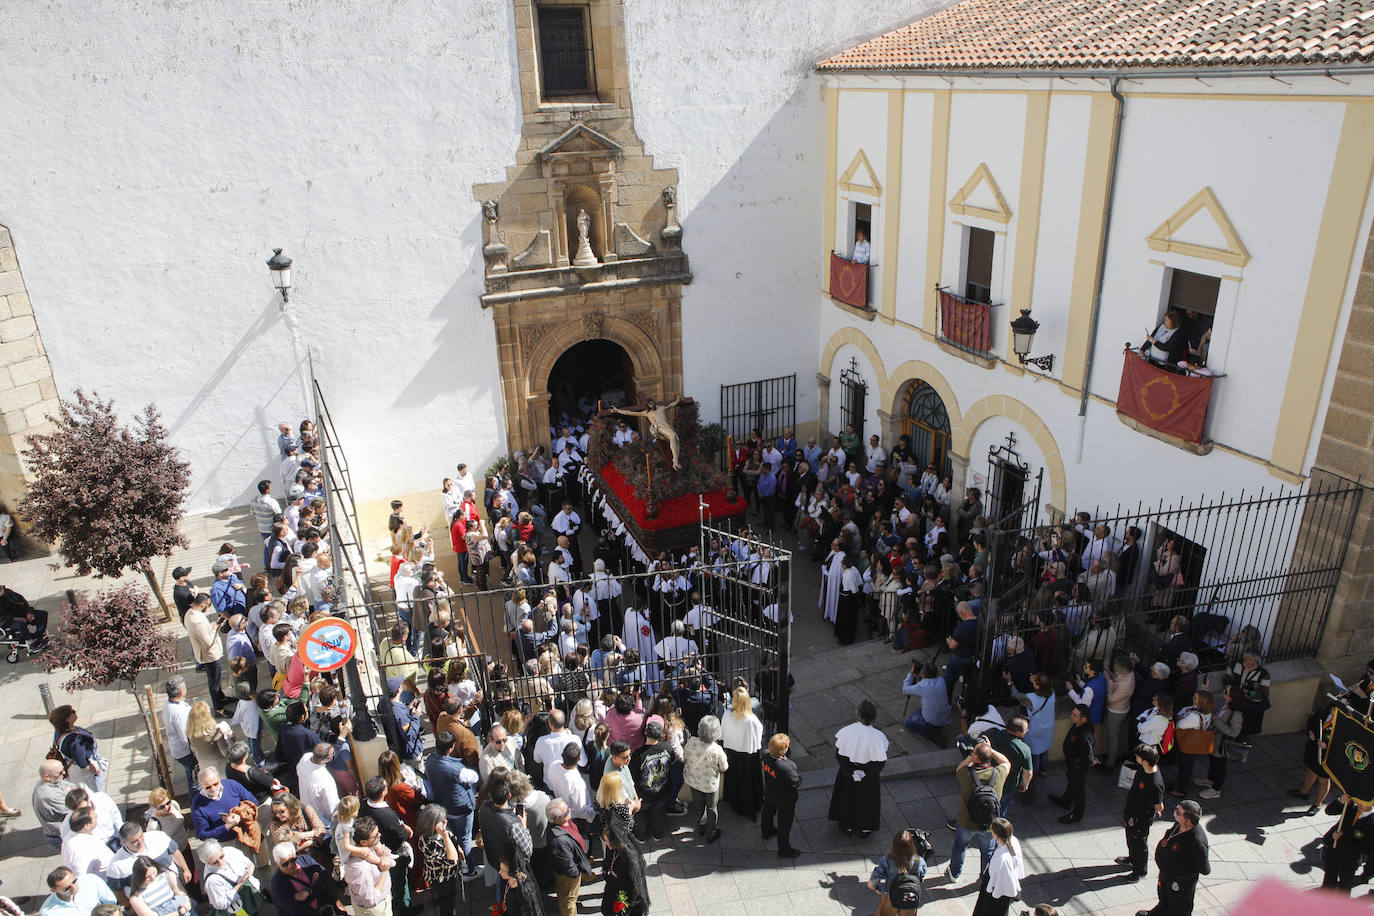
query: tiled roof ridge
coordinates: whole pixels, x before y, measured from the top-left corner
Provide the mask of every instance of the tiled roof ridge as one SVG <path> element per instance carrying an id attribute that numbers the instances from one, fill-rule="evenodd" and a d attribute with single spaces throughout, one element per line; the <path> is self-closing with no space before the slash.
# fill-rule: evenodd
<path id="1" fill-rule="evenodd" d="M 1099 67 L 1174 67 L 1187 66 L 1337 64 L 1374 60 L 1374 0 L 966 0 L 956 5 L 879 36 L 819 63 L 820 70 L 1079 69 Z"/>

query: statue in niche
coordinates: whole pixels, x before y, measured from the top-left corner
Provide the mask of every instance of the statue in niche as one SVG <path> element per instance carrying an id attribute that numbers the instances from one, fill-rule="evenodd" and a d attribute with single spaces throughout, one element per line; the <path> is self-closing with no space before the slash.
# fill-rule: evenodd
<path id="1" fill-rule="evenodd" d="M 494 222 L 498 219 L 497 208 L 497 202 L 494 200 L 486 200 L 481 203 L 484 214 L 486 220 L 490 222 Z"/>
<path id="2" fill-rule="evenodd" d="M 591 224 L 591 219 L 586 210 L 581 209 L 575 223 L 578 230 L 578 241 L 576 253 L 571 264 L 575 267 L 594 267 L 599 263 L 590 245 L 589 235 Z"/>

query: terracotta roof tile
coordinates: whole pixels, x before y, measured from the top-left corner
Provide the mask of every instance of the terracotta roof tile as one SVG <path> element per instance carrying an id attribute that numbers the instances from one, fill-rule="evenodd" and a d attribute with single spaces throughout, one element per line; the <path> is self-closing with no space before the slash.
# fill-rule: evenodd
<path id="1" fill-rule="evenodd" d="M 822 71 L 866 70 L 1031 69 L 1150 67 L 1244 64 L 1337 64 L 1374 60 L 1374 0 L 965 0 L 959 4 L 857 46 L 818 64 Z"/>

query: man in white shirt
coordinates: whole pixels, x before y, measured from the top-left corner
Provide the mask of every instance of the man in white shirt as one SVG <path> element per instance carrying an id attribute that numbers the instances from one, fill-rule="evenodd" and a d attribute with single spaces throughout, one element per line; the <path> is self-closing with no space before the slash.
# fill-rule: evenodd
<path id="1" fill-rule="evenodd" d="M 691 606 L 683 621 L 693 636 L 701 633 L 705 628 L 714 626 L 720 615 L 711 607 L 703 602 L 699 592 L 693 591 L 690 596 Z M 703 651 L 707 651 L 705 645 L 703 641 Z M 707 639 L 704 634 L 703 640 Z"/>
<path id="2" fill-rule="evenodd" d="M 870 474 L 875 473 L 879 466 L 883 465 L 887 458 L 887 452 L 881 447 L 879 436 L 875 434 L 870 437 L 870 443 L 868 459 L 866 469 Z"/>
<path id="3" fill-rule="evenodd" d="M 682 667 L 681 660 L 696 654 L 697 648 L 693 642 L 685 637 L 685 622 L 679 619 L 672 622 L 671 635 L 664 638 L 657 643 L 655 650 L 660 660 L 667 662 L 674 671 L 680 671 Z"/>
<path id="4" fill-rule="evenodd" d="M 461 500 L 462 494 L 469 492 L 476 494 L 477 490 L 475 480 L 466 463 L 459 463 L 456 467 L 457 476 L 455 480 L 455 488 Z"/>
<path id="5" fill-rule="evenodd" d="M 296 767 L 301 801 L 309 804 L 328 827 L 340 799 L 336 783 L 327 766 L 334 756 L 334 745 L 328 742 L 319 742 L 311 752 L 302 756 Z"/>
<path id="6" fill-rule="evenodd" d="M 762 454 L 763 463 L 768 465 L 773 468 L 780 468 L 783 461 L 783 454 L 776 448 L 772 441 L 764 443 Z"/>
<path id="7" fill-rule="evenodd" d="M 131 821 L 126 823 L 119 829 L 120 847 L 114 854 L 105 872 L 107 882 L 117 887 L 126 888 L 135 860 L 142 855 L 154 860 L 162 870 L 177 877 L 184 883 L 190 882 L 193 876 L 186 860 L 169 835 L 158 830 L 150 829 L 145 831 L 141 824 Z"/>
<path id="8" fill-rule="evenodd" d="M 175 675 L 165 681 L 165 692 L 167 697 L 163 709 L 163 726 L 167 737 L 168 749 L 174 759 L 183 767 L 189 788 L 193 793 L 196 786 L 194 775 L 198 761 L 190 745 L 187 735 L 187 724 L 191 706 L 185 701 L 186 693 L 186 684 L 183 676 Z"/>
<path id="9" fill-rule="evenodd" d="M 563 554 L 555 550 L 551 557 L 547 573 L 547 581 L 549 586 L 560 588 L 571 581 L 571 577 L 566 566 L 567 560 Z"/>
<path id="10" fill-rule="evenodd" d="M 1083 550 L 1081 558 L 1082 565 L 1086 568 L 1090 567 L 1093 561 L 1101 561 L 1104 568 L 1108 566 L 1106 557 L 1110 554 L 1116 554 L 1119 549 L 1119 544 L 1107 525 L 1100 522 L 1093 530 L 1092 534 Z"/>
<path id="11" fill-rule="evenodd" d="M 303 572 L 301 578 L 301 587 L 309 603 L 312 608 L 321 602 L 323 590 L 332 576 L 332 562 L 330 554 L 327 550 L 320 550 L 315 556 L 315 563 L 312 568 Z"/>
<path id="12" fill-rule="evenodd" d="M 93 835 L 98 816 L 93 807 L 78 810 L 71 815 L 70 822 L 71 833 L 64 839 L 62 847 L 62 864 L 78 876 L 94 873 L 102 877 L 114 854 L 105 842 Z"/>
<path id="13" fill-rule="evenodd" d="M 91 835 L 108 846 L 124 823 L 123 817 L 114 801 L 107 793 L 90 790 L 84 787 L 78 786 L 69 791 L 63 803 L 69 812 L 58 825 L 59 838 L 63 843 L 73 832 L 71 821 L 75 812 L 85 808 L 93 809 L 98 817 Z"/>
<path id="14" fill-rule="evenodd" d="M 552 770 L 562 766 L 563 747 L 573 744 L 580 745 L 579 739 L 566 728 L 566 717 L 562 710 L 554 709 L 549 714 L 548 722 L 550 730 L 549 734 L 542 736 L 536 741 L 533 758 L 542 768 L 546 784 L 550 781 Z M 588 762 L 583 748 L 580 753 L 579 765 L 586 766 Z"/>
<path id="15" fill-rule="evenodd" d="M 579 769 L 579 759 L 584 756 L 580 742 L 575 742 L 564 745 L 557 765 L 546 770 L 546 783 L 549 793 L 565 802 L 570 810 L 570 815 L 575 819 L 587 821 L 594 817 L 586 778 Z"/>
<path id="16" fill-rule="evenodd" d="M 276 516 L 281 515 L 282 511 L 281 505 L 271 494 L 272 480 L 263 480 L 258 483 L 258 495 L 252 500 L 250 507 L 260 534 L 265 543 L 271 536 L 273 523 Z"/>
<path id="17" fill-rule="evenodd" d="M 287 452 L 280 464 L 280 477 L 283 489 L 289 492 L 296 483 L 296 477 L 302 465 L 302 460 L 297 446 L 292 444 L 287 446 Z"/>
<path id="18" fill-rule="evenodd" d="M 621 447 L 630 444 L 635 440 L 636 436 L 635 432 L 629 428 L 625 419 L 622 418 L 617 421 L 617 428 L 612 440 L 616 446 Z"/>

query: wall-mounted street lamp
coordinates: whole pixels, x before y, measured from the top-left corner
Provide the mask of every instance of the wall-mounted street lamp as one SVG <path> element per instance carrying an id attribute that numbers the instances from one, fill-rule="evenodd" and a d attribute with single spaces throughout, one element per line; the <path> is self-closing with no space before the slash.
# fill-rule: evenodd
<path id="1" fill-rule="evenodd" d="M 1034 357 L 1027 355 L 1032 351 L 1034 337 L 1039 327 L 1039 323 L 1030 317 L 1030 309 L 1020 309 L 1020 317 L 1010 322 L 1013 336 L 1013 350 L 1022 365 L 1034 365 L 1047 372 L 1051 371 L 1054 359 L 1053 355 Z"/>
<path id="2" fill-rule="evenodd" d="M 283 303 L 289 302 L 289 292 L 291 285 L 291 276 L 290 272 L 292 261 L 282 253 L 282 249 L 274 249 L 274 254 L 267 262 L 274 286 L 281 294 Z"/>

